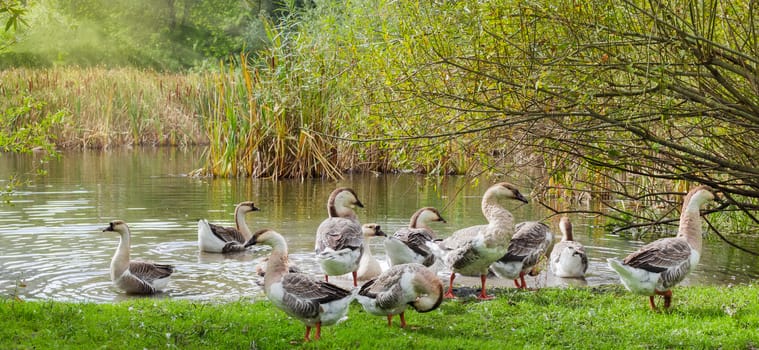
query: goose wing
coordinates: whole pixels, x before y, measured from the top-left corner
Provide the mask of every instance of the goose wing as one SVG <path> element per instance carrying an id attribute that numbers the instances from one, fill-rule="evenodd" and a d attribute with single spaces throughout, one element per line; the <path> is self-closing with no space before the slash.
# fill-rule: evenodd
<path id="1" fill-rule="evenodd" d="M 213 234 L 220 239 L 225 242 L 237 242 L 245 244 L 246 240 L 242 233 L 235 228 L 231 227 L 225 227 L 209 223 L 209 226 Z"/>
<path id="2" fill-rule="evenodd" d="M 525 222 L 518 224 L 515 228 L 515 233 L 509 243 L 506 254 L 499 260 L 503 262 L 514 261 L 522 261 L 527 267 L 535 264 L 543 253 L 547 250 L 549 242 L 546 237 L 550 227 L 542 223 L 536 222 Z"/>
<path id="3" fill-rule="evenodd" d="M 382 275 L 364 284 L 359 291 L 359 295 L 365 296 L 374 299 L 377 306 L 382 309 L 392 309 L 402 303 L 403 291 L 400 281 L 403 271 L 402 269 L 394 269 L 382 274 Z"/>
<path id="4" fill-rule="evenodd" d="M 318 253 L 328 248 L 338 251 L 346 248 L 355 249 L 360 249 L 363 242 L 363 237 L 361 227 L 356 221 L 348 219 L 335 217 L 324 220 L 317 230 L 316 244 L 315 248 Z"/>
<path id="5" fill-rule="evenodd" d="M 285 274 L 282 280 L 282 287 L 285 292 L 283 300 L 288 307 L 299 315 L 306 317 L 316 317 L 319 313 L 321 308 L 321 304 L 345 298 L 351 294 L 351 292 L 330 283 L 314 279 L 307 275 L 296 273 Z"/>
<path id="6" fill-rule="evenodd" d="M 174 266 L 165 264 L 158 264 L 140 261 L 132 261 L 129 265 L 129 270 L 132 275 L 147 283 L 151 283 L 155 280 L 169 277 L 174 271 Z"/>
<path id="7" fill-rule="evenodd" d="M 433 241 L 433 233 L 426 229 L 419 229 L 403 228 L 395 232 L 393 236 L 406 244 L 411 250 L 420 255 L 426 257 L 424 263 L 426 266 L 429 261 L 430 265 L 434 262 L 434 257 L 431 249 L 427 246 L 427 242 Z"/>
<path id="8" fill-rule="evenodd" d="M 664 238 L 648 244 L 642 247 L 637 251 L 632 253 L 625 258 L 623 263 L 632 267 L 643 269 L 652 272 L 661 273 L 666 270 L 681 266 L 689 260 L 691 253 L 691 248 L 685 240 L 670 238 Z"/>

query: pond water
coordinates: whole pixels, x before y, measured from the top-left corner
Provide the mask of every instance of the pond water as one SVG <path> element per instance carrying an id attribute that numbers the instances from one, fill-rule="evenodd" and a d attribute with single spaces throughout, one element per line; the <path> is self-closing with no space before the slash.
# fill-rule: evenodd
<path id="1" fill-rule="evenodd" d="M 446 237 L 458 228 L 484 223 L 480 208 L 481 195 L 489 184 L 462 177 L 445 177 L 440 181 L 414 175 L 348 175 L 341 181 L 305 180 L 210 179 L 189 177 L 182 175 L 201 166 L 201 150 L 149 149 L 65 153 L 61 158 L 44 165 L 47 176 L 34 176 L 34 168 L 40 161 L 33 155 L 0 154 L 0 188 L 5 188 L 14 173 L 32 181 L 15 186 L 13 194 L 0 205 L 0 295 L 32 300 L 51 299 L 69 301 L 109 302 L 130 298 L 111 285 L 108 265 L 118 243 L 117 234 L 100 232 L 113 219 L 123 219 L 132 230 L 132 258 L 174 264 L 177 268 L 168 290 L 157 297 L 218 301 L 260 296 L 262 279 L 256 273 L 256 266 L 269 254 L 265 248 L 229 255 L 200 253 L 197 247 L 197 219 L 206 218 L 212 222 L 233 225 L 233 210 L 236 202 L 253 200 L 261 211 L 248 214 L 247 221 L 252 230 L 270 226 L 285 236 L 290 247 L 291 259 L 308 273 L 319 273 L 312 251 L 315 229 L 326 216 L 326 199 L 336 186 L 351 186 L 367 208 L 357 210 L 361 222 L 378 222 L 388 234 L 405 225 L 415 210 L 424 206 L 438 207 L 448 223 L 433 225 L 439 236 Z M 573 216 L 575 239 L 586 245 L 591 264 L 585 281 L 555 279 L 545 271 L 528 281 L 529 285 L 545 286 L 571 284 L 596 285 L 618 283 L 617 277 L 606 265 L 607 257 L 623 257 L 646 242 L 630 240 L 609 234 L 601 228 L 602 218 Z M 750 255 L 736 250 L 717 239 L 708 239 L 700 265 L 683 284 L 687 285 L 747 283 L 759 278 L 759 262 Z M 534 203 L 523 205 L 516 203 L 507 205 L 519 220 L 543 220 L 551 214 Z M 375 258 L 386 264 L 381 238 L 370 242 Z M 479 286 L 478 279 L 457 278 L 457 282 Z M 510 281 L 492 279 L 489 285 L 513 286 Z M 755 250 L 759 247 L 755 240 L 736 240 Z M 558 233 L 556 218 L 545 220 Z M 524 193 L 529 193 L 529 184 L 517 182 Z"/>

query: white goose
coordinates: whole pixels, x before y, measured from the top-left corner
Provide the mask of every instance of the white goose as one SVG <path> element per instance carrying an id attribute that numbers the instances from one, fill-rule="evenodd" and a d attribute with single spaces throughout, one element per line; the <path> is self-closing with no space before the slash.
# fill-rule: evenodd
<path id="1" fill-rule="evenodd" d="M 246 245 L 264 244 L 273 247 L 267 263 L 264 279 L 264 289 L 268 299 L 276 306 L 292 317 L 298 319 L 306 325 L 305 341 L 309 341 L 312 327 L 315 328 L 314 340 L 320 339 L 322 326 L 332 325 L 347 318 L 348 307 L 355 297 L 355 293 L 324 281 L 318 280 L 308 275 L 300 273 L 289 273 L 288 268 L 288 257 L 287 244 L 282 235 L 270 229 L 263 229 L 256 232 Z"/>
<path id="2" fill-rule="evenodd" d="M 660 239 L 646 245 L 629 255 L 622 261 L 612 258 L 608 259 L 609 266 L 619 274 L 622 282 L 627 289 L 637 294 L 649 296 L 650 308 L 655 309 L 654 295 L 662 295 L 664 299 L 664 308 L 669 308 L 671 304 L 672 294 L 671 288 L 683 280 L 699 262 L 702 249 L 702 231 L 700 217 L 700 210 L 704 204 L 715 199 L 713 191 L 709 186 L 698 186 L 690 191 L 685 197 L 680 218 L 678 234 L 674 237 Z"/>
<path id="3" fill-rule="evenodd" d="M 120 236 L 120 242 L 111 262 L 110 269 L 111 278 L 114 286 L 130 294 L 153 294 L 161 291 L 166 288 L 170 280 L 170 276 L 174 271 L 174 266 L 140 261 L 130 261 L 130 232 L 126 223 L 120 220 L 116 220 L 109 223 L 109 226 L 101 230 L 104 232 L 117 232 Z"/>
<path id="4" fill-rule="evenodd" d="M 517 288 L 526 289 L 526 283 L 524 277 L 526 273 L 531 271 L 539 261 L 541 257 L 545 255 L 553 240 L 553 235 L 548 226 L 542 223 L 533 221 L 519 223 L 516 225 L 514 234 L 509 242 L 506 254 L 499 259 L 490 266 L 491 270 L 500 278 L 513 279 Z"/>
<path id="5" fill-rule="evenodd" d="M 378 277 L 364 284 L 356 297 L 359 302 L 368 313 L 379 316 L 387 316 L 388 326 L 392 326 L 392 319 L 394 315 L 400 315 L 401 327 L 405 328 L 406 324 L 404 313 L 407 307 L 410 306 L 419 312 L 428 312 L 437 308 L 443 300 L 443 285 L 434 272 L 420 264 L 412 263 L 393 266 Z"/>
<path id="6" fill-rule="evenodd" d="M 359 266 L 356 272 L 357 276 L 357 280 L 362 281 L 370 280 L 379 276 L 382 272 L 382 268 L 380 264 L 372 254 L 370 247 L 368 244 L 368 240 L 373 237 L 387 237 L 385 233 L 381 230 L 381 226 L 375 223 L 362 224 L 362 231 L 364 238 L 364 243 L 363 254 L 362 254 L 359 262 Z"/>
<path id="7" fill-rule="evenodd" d="M 568 216 L 563 216 L 560 220 L 559 227 L 562 234 L 562 240 L 555 244 L 550 256 L 550 266 L 552 271 L 555 276 L 565 278 L 583 278 L 588 268 L 588 259 L 583 244 L 573 240 L 572 224 Z"/>
<path id="8" fill-rule="evenodd" d="M 245 218 L 246 213 L 259 210 L 253 202 L 247 201 L 238 204 L 235 209 L 234 216 L 236 228 L 230 227 L 224 227 L 210 223 L 205 219 L 198 220 L 198 244 L 201 251 L 215 253 L 224 253 L 241 251 L 245 250 L 244 244 L 251 238 L 251 232 L 246 223 Z"/>
<path id="9" fill-rule="evenodd" d="M 363 206 L 352 189 L 346 188 L 337 188 L 330 195 L 327 206 L 329 217 L 322 222 L 316 231 L 315 247 L 316 257 L 325 275 L 325 280 L 329 281 L 328 277 L 349 273 L 353 274 L 353 284 L 357 287 L 357 272 L 364 245 L 362 229 L 353 208 Z"/>
<path id="10" fill-rule="evenodd" d="M 416 211 L 411 218 L 409 225 L 396 231 L 394 235 L 385 240 L 385 249 L 391 265 L 398 265 L 408 263 L 419 263 L 429 267 L 433 265 L 436 260 L 435 256 L 427 245 L 427 242 L 431 242 L 436 238 L 434 233 L 428 225 L 432 222 L 446 222 L 437 209 L 430 207 L 425 207 Z"/>
<path id="11" fill-rule="evenodd" d="M 504 182 L 491 186 L 485 193 L 482 200 L 482 212 L 490 224 L 473 226 L 458 230 L 440 243 L 431 243 L 427 244 L 445 263 L 451 270 L 449 288 L 445 295 L 446 298 L 454 298 L 453 285 L 456 273 L 467 275 L 480 275 L 482 287 L 479 299 L 489 299 L 494 298 L 486 293 L 486 280 L 489 266 L 505 254 L 510 239 L 514 232 L 513 215 L 498 202 L 502 199 L 512 199 L 527 203 L 527 201 L 514 185 Z"/>

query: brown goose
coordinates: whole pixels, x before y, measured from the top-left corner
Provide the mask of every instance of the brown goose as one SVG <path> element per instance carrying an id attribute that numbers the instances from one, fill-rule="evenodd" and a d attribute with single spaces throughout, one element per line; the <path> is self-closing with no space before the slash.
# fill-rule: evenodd
<path id="1" fill-rule="evenodd" d="M 363 235 L 361 226 L 353 209 L 357 207 L 363 208 L 363 204 L 359 200 L 353 190 L 348 188 L 337 188 L 330 195 L 327 206 L 329 217 L 322 222 L 316 231 L 315 247 L 316 257 L 325 275 L 325 281 L 331 276 L 353 273 L 353 284 L 357 287 L 357 271 L 363 250 Z"/>
<path id="2" fill-rule="evenodd" d="M 252 201 L 240 202 L 236 207 L 234 215 L 236 227 L 225 227 L 209 223 L 205 218 L 198 221 L 198 244 L 201 251 L 215 253 L 225 253 L 245 250 L 244 246 L 251 236 L 251 232 L 247 225 L 245 218 L 246 213 L 259 210 Z"/>
<path id="3" fill-rule="evenodd" d="M 392 319 L 394 315 L 400 315 L 401 328 L 405 328 L 406 324 L 404 313 L 407 307 L 410 306 L 419 312 L 428 312 L 437 308 L 443 300 L 443 285 L 434 272 L 420 264 L 412 263 L 393 266 L 378 277 L 364 284 L 356 297 L 365 310 L 371 314 L 379 316 L 387 316 L 388 327 L 392 325 Z"/>
<path id="4" fill-rule="evenodd" d="M 517 288 L 526 289 L 525 274 L 533 269 L 543 255 L 544 256 L 553 240 L 553 235 L 548 226 L 542 223 L 533 221 L 519 223 L 516 225 L 514 234 L 509 242 L 506 254 L 490 266 L 491 269 L 498 277 L 513 280 Z"/>
<path id="5" fill-rule="evenodd" d="M 498 202 L 504 199 L 512 199 L 527 203 L 527 201 L 515 186 L 509 183 L 503 182 L 491 186 L 485 193 L 482 200 L 482 211 L 489 223 L 485 225 L 472 226 L 456 231 L 449 237 L 438 244 L 432 243 L 427 243 L 452 271 L 448 290 L 445 295 L 446 298 L 455 298 L 452 290 L 456 272 L 466 275 L 480 275 L 482 288 L 478 299 L 489 299 L 494 298 L 486 293 L 486 280 L 489 266 L 504 255 L 507 250 L 507 246 L 514 232 L 513 215 Z"/>
<path id="6" fill-rule="evenodd" d="M 562 234 L 562 240 L 554 245 L 550 258 L 550 267 L 555 276 L 565 278 L 583 278 L 588 267 L 588 259 L 582 244 L 573 240 L 572 227 L 571 221 L 567 216 L 563 216 L 560 220 L 559 226 Z"/>
<path id="7" fill-rule="evenodd" d="M 436 260 L 435 256 L 427 245 L 427 242 L 431 242 L 436 238 L 434 233 L 428 225 L 432 222 L 441 222 L 446 223 L 438 210 L 431 207 L 425 207 L 417 210 L 411 218 L 409 225 L 396 231 L 393 236 L 389 237 L 385 242 L 386 253 L 392 265 L 398 265 L 408 263 L 419 263 L 429 267 L 433 265 Z"/>
<path id="8" fill-rule="evenodd" d="M 664 308 L 669 308 L 671 304 L 672 294 L 671 288 L 683 280 L 699 262 L 702 249 L 702 231 L 700 217 L 700 209 L 708 202 L 716 199 L 712 189 L 707 186 L 698 186 L 690 191 L 685 197 L 680 218 L 678 234 L 674 237 L 660 239 L 646 245 L 629 255 L 622 261 L 612 258 L 608 259 L 609 266 L 620 275 L 621 281 L 626 288 L 634 293 L 649 296 L 649 304 L 652 309 L 656 309 L 654 295 L 662 295 L 664 299 Z"/>
<path id="9" fill-rule="evenodd" d="M 349 305 L 355 297 L 354 293 L 327 282 L 315 279 L 309 275 L 298 273 L 289 273 L 288 268 L 288 256 L 286 240 L 278 233 L 269 229 L 263 229 L 256 232 L 246 245 L 264 244 L 273 247 L 267 263 L 264 279 L 264 289 L 268 299 L 276 306 L 292 317 L 298 319 L 306 325 L 305 341 L 309 341 L 312 327 L 315 328 L 314 340 L 320 339 L 321 327 L 331 325 L 346 319 Z"/>
<path id="10" fill-rule="evenodd" d="M 170 277 L 174 270 L 174 266 L 140 261 L 130 261 L 130 232 L 126 223 L 120 220 L 116 220 L 109 223 L 109 226 L 101 230 L 104 232 L 117 232 L 120 236 L 120 241 L 115 254 L 112 259 L 110 267 L 111 278 L 114 286 L 130 294 L 153 294 L 161 291 L 168 285 Z"/>

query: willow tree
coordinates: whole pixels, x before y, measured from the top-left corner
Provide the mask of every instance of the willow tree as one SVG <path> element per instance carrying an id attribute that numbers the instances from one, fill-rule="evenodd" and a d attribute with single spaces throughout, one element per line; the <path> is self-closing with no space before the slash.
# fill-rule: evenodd
<path id="1" fill-rule="evenodd" d="M 470 1 L 431 3 L 387 3 L 402 15 L 371 30 L 389 36 L 374 54 L 390 62 L 377 80 L 366 79 L 374 114 L 398 120 L 391 137 L 405 142 L 420 138 L 458 145 L 459 150 L 472 149 L 491 158 L 508 155 L 513 159 L 526 160 L 545 169 L 545 176 L 535 178 L 543 194 L 583 193 L 602 198 L 626 198 L 625 208 L 607 200 L 605 214 L 628 224 L 673 222 L 685 191 L 696 183 L 710 185 L 724 194 L 727 203 L 711 210 L 742 212 L 741 230 L 755 230 L 759 222 L 755 213 L 759 196 L 759 87 L 756 1 L 689 1 L 543 1 L 523 2 L 503 0 L 488 2 Z M 630 200 L 641 205 L 639 210 L 629 210 Z M 664 208 L 647 204 L 664 203 Z"/>

